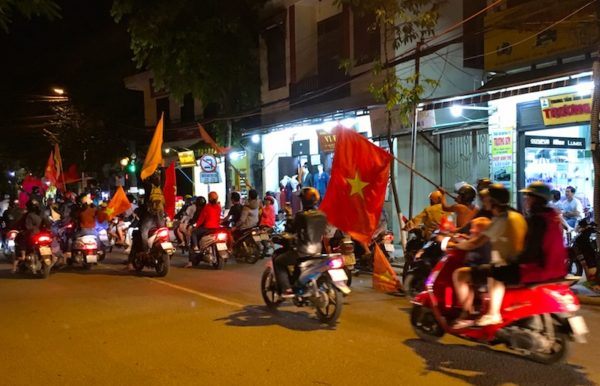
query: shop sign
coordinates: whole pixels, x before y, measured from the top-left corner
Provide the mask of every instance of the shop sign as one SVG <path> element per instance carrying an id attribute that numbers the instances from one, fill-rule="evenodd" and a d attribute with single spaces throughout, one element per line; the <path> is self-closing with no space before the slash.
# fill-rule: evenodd
<path id="1" fill-rule="evenodd" d="M 201 172 L 200 175 L 200 182 L 204 184 L 213 184 L 220 183 L 219 173 L 215 172 Z"/>
<path id="2" fill-rule="evenodd" d="M 194 152 L 192 151 L 185 151 L 181 152 L 178 152 L 178 154 L 179 162 L 182 167 L 186 167 L 195 166 L 195 159 Z"/>
<path id="3" fill-rule="evenodd" d="M 215 172 L 217 168 L 217 161 L 216 157 L 210 154 L 204 154 L 200 159 L 200 166 L 203 172 L 210 173 Z"/>
<path id="4" fill-rule="evenodd" d="M 588 0 L 568 0 L 569 7 L 565 7 L 566 2 L 554 0 L 530 0 L 513 3 L 521 3 L 498 11 L 490 12 L 484 18 L 484 69 L 488 71 L 504 70 L 542 62 L 549 59 L 570 55 L 590 52 L 597 49 L 600 35 L 594 7 L 586 7 Z M 568 23 L 556 23 L 556 21 L 568 17 Z M 540 26 L 553 24 L 553 27 L 540 30 Z M 579 8 L 581 12 L 571 14 L 573 10 Z"/>
<path id="5" fill-rule="evenodd" d="M 544 124 L 548 126 L 553 125 L 590 121 L 591 115 L 592 97 L 582 97 L 577 94 L 566 94 L 549 97 L 540 98 L 541 109 L 543 117 Z"/>
<path id="6" fill-rule="evenodd" d="M 491 153 L 491 177 L 494 181 L 502 183 L 508 187 L 510 187 L 510 182 L 512 178 L 513 156 L 513 128 L 506 128 L 504 129 L 490 129 Z"/>
<path id="7" fill-rule="evenodd" d="M 525 147 L 550 148 L 555 148 L 578 149 L 585 150 L 586 146 L 585 142 L 585 138 L 578 138 L 556 137 L 532 136 L 526 136 L 526 142 Z"/>
<path id="8" fill-rule="evenodd" d="M 335 148 L 336 138 L 336 136 L 323 130 L 319 130 L 317 133 L 318 135 L 318 139 L 320 152 L 325 153 L 333 152 Z"/>

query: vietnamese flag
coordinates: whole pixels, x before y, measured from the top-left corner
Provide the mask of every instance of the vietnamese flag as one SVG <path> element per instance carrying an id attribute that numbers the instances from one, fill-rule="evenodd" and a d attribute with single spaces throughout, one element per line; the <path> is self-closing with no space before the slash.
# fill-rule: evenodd
<path id="1" fill-rule="evenodd" d="M 164 194 L 165 202 L 165 212 L 170 219 L 174 219 L 175 214 L 176 192 L 176 180 L 175 165 L 172 161 L 170 165 L 166 170 L 165 177 L 165 182 L 163 190 Z"/>
<path id="2" fill-rule="evenodd" d="M 128 199 L 124 191 L 122 186 L 119 186 L 116 191 L 114 195 L 110 201 L 107 206 L 106 213 L 108 214 L 109 220 L 127 211 L 131 206 L 131 204 Z"/>
<path id="3" fill-rule="evenodd" d="M 392 157 L 388 152 L 378 147 L 361 135 L 352 130 L 338 126 L 333 130 L 336 137 L 336 143 L 330 181 L 324 198 L 319 208 L 326 213 L 329 222 L 341 230 L 349 234 L 357 240 L 368 244 L 378 225 L 385 197 L 389 176 Z"/>
<path id="4" fill-rule="evenodd" d="M 401 287 L 400 281 L 396 273 L 386 257 L 380 248 L 376 243 L 373 253 L 373 268 L 372 283 L 374 289 L 386 293 L 397 292 Z"/>

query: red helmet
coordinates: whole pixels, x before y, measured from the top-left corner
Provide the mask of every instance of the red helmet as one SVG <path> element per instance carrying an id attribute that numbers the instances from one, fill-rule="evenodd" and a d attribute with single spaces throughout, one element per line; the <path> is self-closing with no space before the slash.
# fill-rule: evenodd
<path id="1" fill-rule="evenodd" d="M 216 203 L 218 200 L 218 194 L 214 191 L 213 191 L 208 194 L 208 201 L 211 203 Z"/>
<path id="2" fill-rule="evenodd" d="M 301 190 L 301 195 L 300 195 L 303 207 L 306 209 L 315 207 L 319 201 L 320 200 L 320 196 L 318 190 L 312 187 L 306 187 Z"/>

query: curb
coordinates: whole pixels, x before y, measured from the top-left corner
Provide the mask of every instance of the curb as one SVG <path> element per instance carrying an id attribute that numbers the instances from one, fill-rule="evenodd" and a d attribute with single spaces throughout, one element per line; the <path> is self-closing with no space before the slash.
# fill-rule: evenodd
<path id="1" fill-rule="evenodd" d="M 600 306 L 600 296 L 591 296 L 579 295 L 575 295 L 579 298 L 580 304 L 587 305 Z"/>

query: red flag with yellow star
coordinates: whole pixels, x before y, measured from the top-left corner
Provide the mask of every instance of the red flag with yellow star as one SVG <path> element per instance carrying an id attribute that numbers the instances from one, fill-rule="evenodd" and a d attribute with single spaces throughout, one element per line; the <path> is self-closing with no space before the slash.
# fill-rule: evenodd
<path id="1" fill-rule="evenodd" d="M 116 191 L 114 195 L 110 201 L 107 206 L 106 212 L 108 216 L 109 220 L 127 211 L 131 207 L 131 203 L 130 203 L 122 186 L 119 186 Z"/>
<path id="2" fill-rule="evenodd" d="M 350 129 L 339 126 L 333 130 L 336 137 L 336 143 L 330 181 L 324 198 L 320 206 L 321 210 L 326 213 L 329 222 L 341 230 L 348 233 L 358 241 L 369 243 L 374 232 L 378 225 L 385 197 L 389 176 L 392 157 L 388 152 L 371 143 L 366 138 Z"/>

